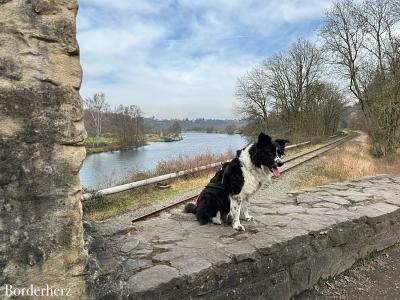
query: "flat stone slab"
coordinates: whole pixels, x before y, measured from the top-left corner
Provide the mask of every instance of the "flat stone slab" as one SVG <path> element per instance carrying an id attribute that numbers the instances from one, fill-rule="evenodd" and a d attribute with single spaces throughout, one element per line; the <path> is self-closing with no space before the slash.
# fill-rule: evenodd
<path id="1" fill-rule="evenodd" d="M 118 224 L 113 220 L 87 224 L 87 231 L 91 238 L 91 248 L 98 274 L 91 283 L 98 296 L 116 299 L 287 299 L 313 286 L 320 279 L 335 275 L 347 269 L 357 260 L 374 251 L 379 251 L 400 241 L 400 176 L 390 175 L 381 175 L 344 183 L 321 186 L 313 190 L 299 191 L 279 195 L 275 198 L 267 197 L 263 188 L 254 196 L 250 210 L 257 220 L 243 223 L 246 232 L 236 232 L 228 225 L 208 225 L 200 226 L 193 215 L 181 213 L 182 208 L 175 209 L 158 217 L 131 224 L 126 217 L 121 219 L 127 223 Z"/>

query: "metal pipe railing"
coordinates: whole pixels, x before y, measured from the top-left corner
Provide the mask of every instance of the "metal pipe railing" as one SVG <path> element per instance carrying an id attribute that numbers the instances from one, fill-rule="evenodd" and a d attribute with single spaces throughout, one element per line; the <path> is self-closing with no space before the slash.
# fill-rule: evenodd
<path id="1" fill-rule="evenodd" d="M 82 201 L 88 200 L 92 198 L 101 197 L 103 196 L 121 192 L 140 187 L 161 182 L 171 179 L 194 173 L 217 167 L 218 166 L 225 162 L 219 162 L 207 165 L 181 171 L 167 174 L 155 177 L 142 180 L 121 185 L 100 190 L 94 193 L 86 193 L 82 195 Z M 225 161 L 229 162 L 230 160 Z"/>
<path id="2" fill-rule="evenodd" d="M 286 150 L 289 149 L 303 146 L 311 143 L 311 141 L 305 141 L 307 142 L 303 142 L 298 144 L 290 145 L 285 147 Z"/>

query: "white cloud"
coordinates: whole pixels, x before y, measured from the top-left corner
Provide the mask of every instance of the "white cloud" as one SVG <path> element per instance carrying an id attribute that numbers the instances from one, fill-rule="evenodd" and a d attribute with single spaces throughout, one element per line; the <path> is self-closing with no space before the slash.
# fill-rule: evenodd
<path id="1" fill-rule="evenodd" d="M 122 14 L 131 13 L 153 13 L 157 12 L 164 7 L 163 1 L 147 0 L 136 0 L 132 1 L 126 0 L 82 0 L 81 3 L 84 3 L 84 5 L 90 5 L 97 8 L 102 9 L 110 13 L 124 13 Z"/>
<path id="2" fill-rule="evenodd" d="M 78 38 L 81 50 L 81 60 L 84 71 L 84 79 L 81 92 L 86 97 L 97 91 L 104 91 L 111 106 L 119 104 L 138 104 L 148 116 L 165 117 L 213 117 L 228 118 L 232 116 L 236 78 L 274 51 L 286 46 L 297 37 L 312 35 L 307 24 L 313 21 L 317 22 L 330 2 L 313 0 L 302 1 L 276 0 L 267 1 L 211 0 L 196 1 L 188 0 L 166 1 L 144 0 L 127 1 L 119 0 L 82 0 L 78 18 Z"/>

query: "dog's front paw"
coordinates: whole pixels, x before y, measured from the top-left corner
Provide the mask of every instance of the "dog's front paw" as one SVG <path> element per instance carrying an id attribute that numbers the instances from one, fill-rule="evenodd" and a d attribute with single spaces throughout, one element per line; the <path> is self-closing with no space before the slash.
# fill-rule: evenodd
<path id="1" fill-rule="evenodd" d="M 248 221 L 252 221 L 255 220 L 255 217 L 251 215 L 247 214 L 242 216 L 241 215 L 240 220 Z"/>
<path id="2" fill-rule="evenodd" d="M 238 223 L 235 223 L 232 225 L 233 229 L 237 230 L 238 231 L 245 231 L 245 229 L 241 224 L 237 222 Z"/>
<path id="3" fill-rule="evenodd" d="M 248 216 L 245 216 L 244 220 L 245 218 L 245 221 L 251 221 L 255 220 L 255 217 L 250 215 L 246 215 Z"/>
<path id="4" fill-rule="evenodd" d="M 213 217 L 215 218 L 212 218 L 212 223 L 217 225 L 221 225 L 222 223 L 221 219 L 217 218 Z"/>

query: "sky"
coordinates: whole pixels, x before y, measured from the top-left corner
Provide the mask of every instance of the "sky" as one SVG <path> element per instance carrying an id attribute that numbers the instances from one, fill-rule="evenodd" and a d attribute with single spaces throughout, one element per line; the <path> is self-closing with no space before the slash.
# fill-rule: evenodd
<path id="1" fill-rule="evenodd" d="M 331 6 L 332 0 L 131 0 L 81 0 L 77 20 L 77 33 L 83 70 L 83 80 L 80 94 L 85 98 L 92 96 L 96 92 L 104 92 L 111 107 L 121 104 L 126 105 L 138 105 L 146 117 L 167 118 L 210 118 L 229 119 L 237 117 L 234 113 L 235 91 L 237 78 L 274 53 L 286 49 L 299 38 L 316 39 L 316 29 L 320 26 L 325 11 Z"/>

